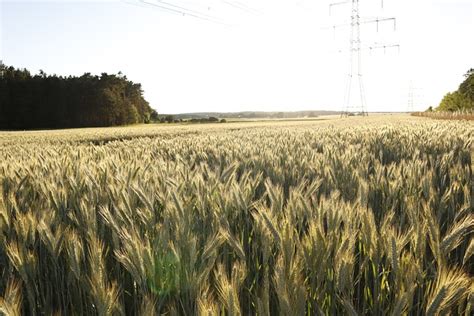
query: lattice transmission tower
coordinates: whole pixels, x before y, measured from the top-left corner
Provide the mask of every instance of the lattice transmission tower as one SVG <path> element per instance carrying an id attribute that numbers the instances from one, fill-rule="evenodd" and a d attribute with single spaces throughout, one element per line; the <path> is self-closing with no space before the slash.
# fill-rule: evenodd
<path id="1" fill-rule="evenodd" d="M 418 101 L 422 96 L 421 91 L 422 90 L 416 87 L 415 87 L 412 81 L 409 82 L 408 93 L 407 112 L 414 112 L 415 110 L 415 106 L 417 105 Z"/>
<path id="2" fill-rule="evenodd" d="M 360 115 L 364 116 L 368 115 L 366 101 L 362 67 L 362 50 L 368 50 L 383 49 L 396 48 L 400 48 L 399 44 L 378 43 L 374 43 L 370 45 L 363 45 L 361 38 L 361 24 L 376 24 L 376 30 L 379 31 L 379 23 L 392 22 L 394 30 L 396 30 L 396 18 L 392 17 L 381 17 L 371 18 L 361 17 L 360 12 L 360 6 L 361 0 L 348 0 L 346 1 L 331 3 L 329 6 L 329 13 L 331 16 L 331 10 L 334 6 L 351 5 L 350 23 L 335 25 L 331 27 L 335 32 L 337 28 L 350 27 L 349 50 L 349 69 L 345 85 L 343 107 L 341 113 L 341 117 L 353 115 Z M 380 5 L 383 9 L 383 0 Z M 355 99 L 354 94 L 357 96 Z"/>
<path id="3" fill-rule="evenodd" d="M 413 84 L 411 81 L 409 85 L 408 97 L 407 112 L 414 112 L 414 89 Z"/>

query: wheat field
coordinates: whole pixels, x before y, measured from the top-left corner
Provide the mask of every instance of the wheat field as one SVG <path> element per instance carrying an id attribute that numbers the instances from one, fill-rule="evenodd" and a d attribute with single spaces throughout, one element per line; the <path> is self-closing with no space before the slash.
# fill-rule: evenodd
<path id="1" fill-rule="evenodd" d="M 474 311 L 474 212 L 473 161 L 474 123 L 465 121 L 440 121 L 400 115 L 360 118 L 192 125 L 146 126 L 116 128 L 0 133 L 0 314 L 9 315 L 407 315 L 472 315 Z"/>

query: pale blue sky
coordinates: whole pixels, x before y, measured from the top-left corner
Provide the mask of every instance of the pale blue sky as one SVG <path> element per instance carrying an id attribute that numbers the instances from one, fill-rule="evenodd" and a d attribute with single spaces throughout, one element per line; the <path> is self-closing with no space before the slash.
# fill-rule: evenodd
<path id="1" fill-rule="evenodd" d="M 327 1 L 293 0 L 239 0 L 258 9 L 261 14 L 254 15 L 230 8 L 221 0 L 167 0 L 218 16 L 233 26 L 228 27 L 132 4 L 140 1 L 18 1 L 0 0 L 0 58 L 9 65 L 64 75 L 123 71 L 131 80 L 142 83 L 147 100 L 161 113 L 209 111 L 333 109 L 341 109 L 345 75 L 347 71 L 347 56 L 331 52 L 348 44 L 345 31 L 338 32 L 335 41 L 331 32 L 321 29 L 327 25 L 344 21 L 348 9 L 340 8 L 332 17 L 328 16 Z M 445 92 L 456 89 L 468 69 L 474 66 L 473 29 L 473 5 L 471 0 L 385 0 L 385 11 L 380 11 L 377 0 L 365 0 L 361 15 L 394 16 L 398 18 L 397 33 L 386 27 L 376 34 L 373 26 L 363 30 L 363 40 L 397 42 L 401 44 L 401 53 L 392 52 L 364 55 L 367 101 L 369 110 L 406 111 L 409 81 L 416 87 L 418 96 L 414 103 L 418 110 L 437 103 Z"/>

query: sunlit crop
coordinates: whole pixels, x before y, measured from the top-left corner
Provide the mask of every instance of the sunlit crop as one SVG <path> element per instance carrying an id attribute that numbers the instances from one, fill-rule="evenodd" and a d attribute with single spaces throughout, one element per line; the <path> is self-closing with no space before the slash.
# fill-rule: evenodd
<path id="1" fill-rule="evenodd" d="M 151 315 L 156 314 L 179 315 L 359 315 L 434 315 L 445 314 L 472 315 L 474 308 L 474 215 L 473 154 L 474 124 L 460 121 L 440 121 L 406 116 L 401 118 L 356 118 L 322 121 L 259 123 L 234 123 L 196 126 L 136 127 L 39 132 L 0 133 L 0 314 L 11 315 Z"/>

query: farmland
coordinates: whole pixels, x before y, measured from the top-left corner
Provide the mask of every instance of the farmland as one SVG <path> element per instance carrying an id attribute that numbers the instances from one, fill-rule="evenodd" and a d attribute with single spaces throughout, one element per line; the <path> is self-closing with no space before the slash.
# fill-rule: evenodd
<path id="1" fill-rule="evenodd" d="M 430 315 L 447 314 L 472 315 L 474 308 L 474 217 L 473 157 L 474 123 L 465 121 L 442 121 L 401 115 L 358 118 L 190 125 L 146 125 L 115 128 L 20 132 L 0 132 L 0 312 L 9 315 L 121 315 L 218 315 L 360 315 Z"/>

